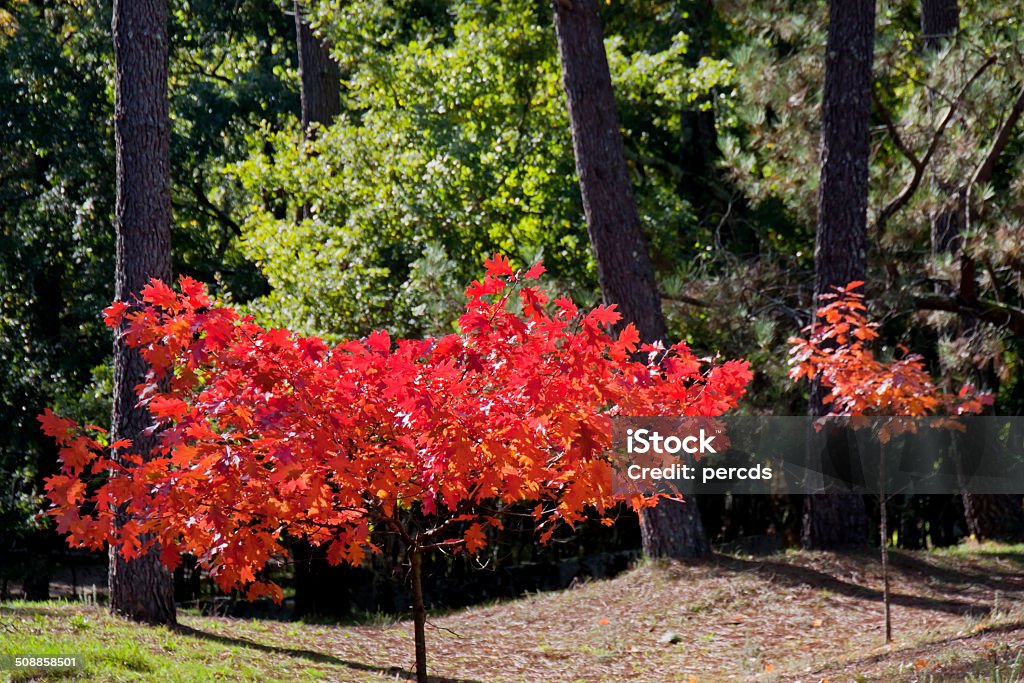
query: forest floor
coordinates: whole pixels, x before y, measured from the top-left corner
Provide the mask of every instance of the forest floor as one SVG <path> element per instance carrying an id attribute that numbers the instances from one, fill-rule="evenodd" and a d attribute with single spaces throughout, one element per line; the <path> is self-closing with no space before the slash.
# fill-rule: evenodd
<path id="1" fill-rule="evenodd" d="M 434 616 L 427 630 L 429 667 L 434 680 L 468 683 L 528 682 L 791 681 L 1024 681 L 1024 546 L 965 545 L 941 551 L 892 553 L 893 644 L 884 645 L 880 564 L 876 555 L 797 552 L 761 557 L 721 555 L 703 564 L 646 563 L 615 578 Z M 332 625 L 180 615 L 180 630 L 142 627 L 109 616 L 103 609 L 72 602 L 28 603 L 0 603 L 0 654 L 82 654 L 87 667 L 78 675 L 87 680 L 276 681 L 321 680 L 376 683 L 411 679 L 414 664 L 411 622 L 382 620 L 356 625 Z M 51 680 L 25 676 L 11 680 Z"/>

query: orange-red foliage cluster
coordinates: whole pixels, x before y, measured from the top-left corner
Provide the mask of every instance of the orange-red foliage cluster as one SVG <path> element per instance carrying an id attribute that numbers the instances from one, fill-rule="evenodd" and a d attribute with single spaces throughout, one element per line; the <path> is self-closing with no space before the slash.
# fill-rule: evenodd
<path id="1" fill-rule="evenodd" d="M 608 459 L 611 415 L 718 415 L 735 405 L 750 377 L 746 362 L 697 359 L 686 346 L 639 345 L 637 330 L 628 325 L 615 339 L 608 330 L 620 317 L 610 305 L 582 314 L 568 298 L 549 303 L 546 292 L 528 284 L 544 271 L 539 264 L 521 273 L 498 255 L 485 262 L 487 276 L 471 284 L 459 334 L 420 340 L 394 340 L 384 331 L 331 347 L 316 337 L 300 337 L 282 329 L 266 329 L 211 300 L 202 285 L 182 277 L 179 293 L 155 280 L 143 291 L 140 305 L 114 304 L 105 310 L 107 325 L 119 329 L 152 367 L 138 394 L 155 419 L 161 446 L 145 459 L 133 455 L 127 441 L 102 447 L 98 428 L 81 427 L 48 411 L 40 418 L 45 431 L 61 443 L 61 472 L 46 483 L 53 514 L 71 544 L 96 548 L 111 542 L 129 557 L 158 542 L 165 563 L 173 567 L 182 553 L 195 554 L 224 589 L 249 586 L 251 595 L 281 596 L 276 586 L 258 581 L 256 575 L 289 536 L 327 545 L 329 561 L 359 563 L 379 532 L 398 534 L 409 547 L 478 551 L 486 544 L 486 527 L 500 527 L 500 511 L 507 505 L 530 502 L 539 521 L 580 521 L 589 505 L 601 513 L 613 502 Z M 123 505 L 128 522 L 117 527 L 113 511 Z M 110 448 L 117 448 L 122 464 L 110 459 Z"/>

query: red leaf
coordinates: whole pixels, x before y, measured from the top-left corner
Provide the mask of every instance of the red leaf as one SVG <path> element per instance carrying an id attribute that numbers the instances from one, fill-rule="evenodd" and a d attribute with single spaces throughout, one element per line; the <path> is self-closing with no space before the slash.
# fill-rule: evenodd
<path id="1" fill-rule="evenodd" d="M 178 421 L 188 413 L 188 405 L 180 399 L 164 396 L 155 396 L 149 403 L 149 410 L 154 417 L 161 418 L 170 418 Z"/>
<path id="2" fill-rule="evenodd" d="M 366 342 L 367 345 L 370 349 L 379 353 L 387 353 L 391 347 L 391 340 L 389 334 L 383 330 L 379 330 L 372 333 L 367 337 Z"/>
<path id="3" fill-rule="evenodd" d="M 64 441 L 71 435 L 73 428 L 77 425 L 74 421 L 69 419 L 60 417 L 47 407 L 43 413 L 36 418 L 40 422 L 42 431 L 48 436 L 60 442 Z"/>
<path id="4" fill-rule="evenodd" d="M 539 261 L 531 266 L 523 275 L 523 279 L 538 279 L 546 270 L 541 261 Z"/>
<path id="5" fill-rule="evenodd" d="M 616 310 L 617 306 L 614 304 L 609 305 L 600 305 L 593 310 L 588 317 L 598 324 L 612 326 L 619 322 L 622 316 Z"/>
<path id="6" fill-rule="evenodd" d="M 578 313 L 578 309 L 572 300 L 566 297 L 560 297 L 554 301 L 555 306 L 560 310 L 560 313 L 564 318 L 569 319 L 575 318 Z"/>
<path id="7" fill-rule="evenodd" d="M 470 298 L 478 298 L 495 294 L 502 292 L 507 287 L 507 283 L 500 279 L 489 275 L 481 281 L 474 281 L 465 291 L 466 296 Z"/>
<path id="8" fill-rule="evenodd" d="M 169 309 L 175 308 L 177 303 L 177 296 L 173 290 L 160 280 L 156 279 L 152 279 L 141 291 L 143 301 L 162 308 Z"/>
<path id="9" fill-rule="evenodd" d="M 635 326 L 630 322 L 621 332 L 618 339 L 619 343 L 627 352 L 631 353 L 635 351 L 640 340 L 639 334 Z"/>
<path id="10" fill-rule="evenodd" d="M 80 472 L 95 456 L 91 449 L 95 442 L 86 437 L 78 437 L 70 442 L 68 445 L 60 449 L 60 456 L 64 465 L 75 472 Z"/>
<path id="11" fill-rule="evenodd" d="M 107 326 L 113 328 L 118 326 L 122 321 L 126 312 L 130 307 L 129 303 L 122 301 L 116 301 L 103 309 L 104 322 Z"/>
<path id="12" fill-rule="evenodd" d="M 486 546 L 486 537 L 483 531 L 481 524 L 477 523 L 473 523 L 466 531 L 464 535 L 465 545 L 466 549 L 470 554 L 474 554 Z"/>
<path id="13" fill-rule="evenodd" d="M 188 300 L 190 305 L 194 308 L 198 308 L 210 305 L 210 301 L 206 293 L 205 287 L 199 282 L 188 276 L 181 276 L 179 279 L 179 287 L 182 293 Z"/>
<path id="14" fill-rule="evenodd" d="M 491 277 L 497 277 L 513 275 L 514 271 L 511 266 L 509 259 L 505 256 L 499 253 L 495 253 L 491 258 L 485 260 L 484 263 L 486 274 Z"/>

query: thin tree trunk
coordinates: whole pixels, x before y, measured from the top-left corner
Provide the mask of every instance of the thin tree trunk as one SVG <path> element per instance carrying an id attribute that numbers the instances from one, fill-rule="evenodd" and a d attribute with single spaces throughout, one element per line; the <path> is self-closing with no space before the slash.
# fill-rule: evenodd
<path id="1" fill-rule="evenodd" d="M 116 203 L 115 210 L 116 246 L 115 299 L 135 304 L 137 294 L 151 278 L 171 280 L 170 224 L 171 220 L 169 139 L 170 135 L 167 92 L 168 49 L 166 0 L 114 0 L 113 29 L 116 79 L 115 83 Z M 173 624 L 176 618 L 171 574 L 160 562 L 157 547 L 143 556 L 128 562 L 111 548 L 109 560 L 110 610 L 143 622 Z M 132 451 L 145 457 L 156 444 L 156 438 L 143 432 L 153 421 L 147 409 L 138 406 L 135 386 L 143 382 L 148 367 L 137 350 L 127 348 L 119 328 L 114 345 L 114 391 L 112 439 L 131 439 Z"/>
<path id="2" fill-rule="evenodd" d="M 869 137 L 875 11 L 874 0 L 830 0 L 825 68 L 825 79 L 821 118 L 821 168 L 818 192 L 818 208 L 815 255 L 815 284 L 816 306 L 820 295 L 830 293 L 834 286 L 844 286 L 853 280 L 865 280 L 866 267 Z M 866 526 L 865 508 L 861 495 L 826 494 L 805 497 L 802 543 L 806 547 L 823 549 L 864 542 Z M 826 412 L 821 400 L 821 388 L 814 382 L 811 393 L 811 414 L 820 416 Z"/>
<path id="3" fill-rule="evenodd" d="M 597 265 L 599 283 L 605 303 L 616 304 L 623 317 L 622 325 L 633 322 L 644 341 L 665 340 L 667 333 L 658 288 L 631 187 L 596 0 L 555 0 L 554 18 L 571 129 L 575 162 L 590 241 Z M 696 501 L 692 496 L 686 503 L 662 499 L 656 512 L 646 511 L 640 515 L 645 554 L 650 557 L 690 558 L 705 555 L 708 549 Z"/>
<path id="4" fill-rule="evenodd" d="M 414 549 L 409 551 L 410 567 L 410 579 L 413 604 L 414 637 L 415 641 L 416 676 L 417 683 L 428 683 L 425 635 L 426 611 L 422 587 L 422 552 Z"/>
<path id="5" fill-rule="evenodd" d="M 889 541 L 887 499 L 885 483 L 887 475 L 885 456 L 885 444 L 880 444 L 879 493 L 879 502 L 880 524 L 879 522 L 881 563 L 883 582 L 883 595 L 885 643 L 892 643 L 891 610 L 889 564 L 888 545 Z"/>

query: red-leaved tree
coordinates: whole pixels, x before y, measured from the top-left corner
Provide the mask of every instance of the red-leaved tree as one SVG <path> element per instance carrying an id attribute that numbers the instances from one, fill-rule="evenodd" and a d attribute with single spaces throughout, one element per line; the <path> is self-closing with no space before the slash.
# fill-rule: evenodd
<path id="1" fill-rule="evenodd" d="M 858 290 L 864 283 L 856 280 L 845 287 L 835 287 L 835 293 L 820 296 L 828 302 L 816 311 L 817 321 L 803 330 L 807 338 L 790 338 L 790 377 L 795 380 L 817 378 L 828 393 L 821 399 L 830 409 L 829 415 L 855 417 L 869 416 L 891 418 L 876 424 L 883 454 L 886 442 L 899 433 L 916 430 L 917 421 L 908 419 L 930 416 L 956 416 L 980 413 L 993 400 L 991 394 L 979 393 L 971 384 L 966 384 L 955 394 L 945 392 L 934 383 L 920 355 L 908 353 L 902 346 L 903 357 L 885 360 L 875 355 L 871 344 L 878 338 L 877 323 L 869 322 L 863 296 Z M 886 498 L 882 490 L 879 502 L 885 633 L 886 643 L 891 641 L 891 625 L 888 568 L 888 536 Z M 956 421 L 940 417 L 935 423 L 957 428 Z"/>
<path id="2" fill-rule="evenodd" d="M 745 362 L 697 359 L 686 346 L 638 345 L 637 331 L 629 325 L 615 338 L 608 333 L 620 316 L 608 305 L 583 313 L 568 298 L 549 302 L 545 292 L 529 284 L 544 271 L 540 265 L 516 272 L 502 255 L 485 261 L 486 276 L 466 289 L 468 302 L 457 334 L 421 340 L 394 340 L 384 331 L 329 347 L 321 339 L 263 327 L 212 301 L 199 283 L 182 277 L 179 294 L 161 282 L 151 282 L 135 307 L 119 301 L 104 311 L 108 326 L 124 324 L 127 344 L 140 350 L 151 369 L 138 395 L 155 418 L 161 448 L 148 461 L 132 456 L 130 442 L 104 443 L 101 429 L 79 426 L 48 411 L 40 419 L 45 431 L 61 443 L 61 472 L 46 483 L 53 515 L 71 545 L 97 548 L 109 543 L 131 558 L 157 543 L 169 568 L 185 553 L 194 554 L 222 589 L 248 588 L 248 595 L 281 598 L 280 588 L 260 578 L 260 570 L 294 538 L 326 546 L 329 562 L 359 564 L 381 534 L 393 534 L 403 542 L 410 564 L 418 680 L 426 680 L 425 617 L 420 571 L 423 554 L 436 550 L 475 553 L 486 545 L 488 528 L 501 528 L 503 511 L 528 502 L 546 537 L 556 522 L 578 523 L 590 507 L 600 513 L 618 501 L 611 491 L 610 417 L 620 414 L 713 416 L 734 407 L 751 375 Z M 115 510 L 123 507 L 130 521 L 115 525 Z M 637 509 L 657 501 L 636 497 L 631 502 Z M 113 461 L 114 450 L 129 467 Z"/>

